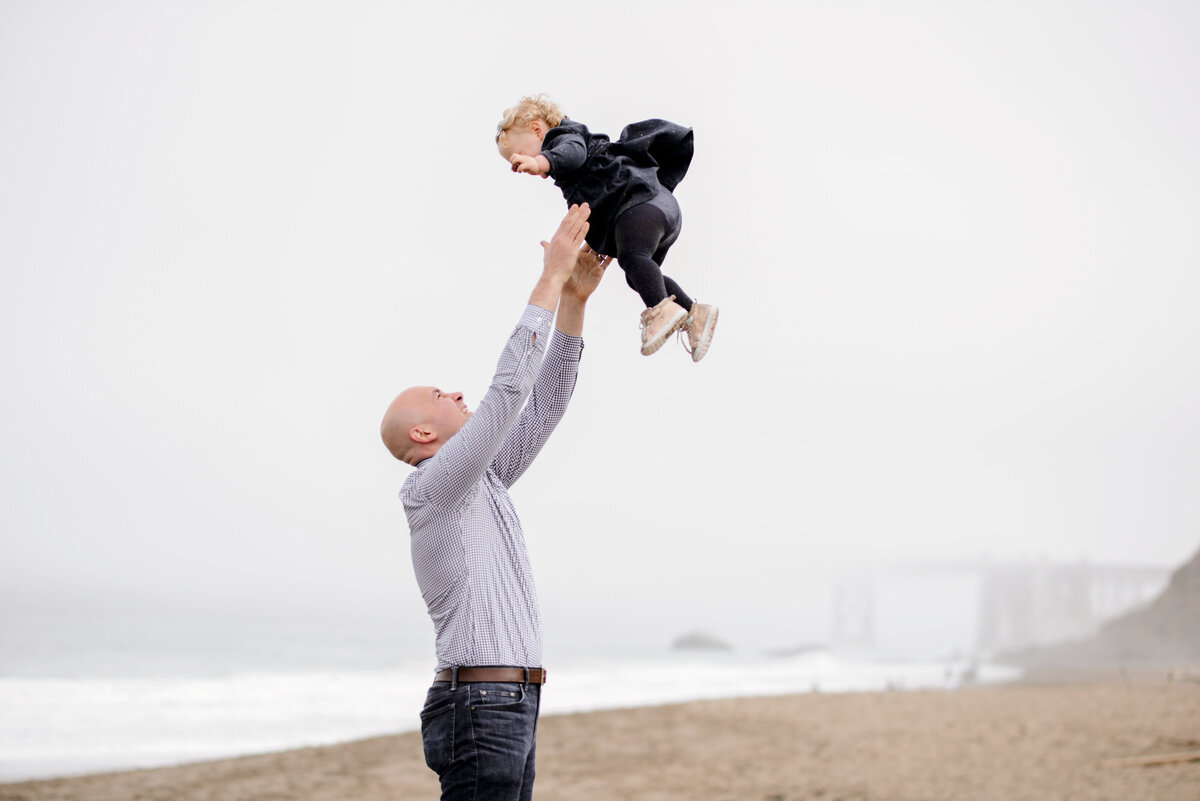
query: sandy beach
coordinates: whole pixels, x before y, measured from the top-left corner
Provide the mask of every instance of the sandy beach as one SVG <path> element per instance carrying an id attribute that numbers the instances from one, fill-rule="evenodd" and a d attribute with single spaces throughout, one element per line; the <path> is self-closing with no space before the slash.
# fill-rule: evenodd
<path id="1" fill-rule="evenodd" d="M 909 801 L 932 799 L 1190 801 L 1200 798 L 1200 760 L 1131 765 L 1128 758 L 1200 752 L 1200 682 L 1169 680 L 1165 672 L 1129 680 L 1031 683 L 941 691 L 822 694 L 711 701 L 543 718 L 539 732 L 539 772 L 535 797 L 542 799 L 671 799 L 793 801 L 798 799 Z M 330 746 L 159 769 L 0 785 L 1 801 L 283 801 L 399 801 L 437 798 L 437 780 L 424 764 L 418 734 L 411 733 Z"/>

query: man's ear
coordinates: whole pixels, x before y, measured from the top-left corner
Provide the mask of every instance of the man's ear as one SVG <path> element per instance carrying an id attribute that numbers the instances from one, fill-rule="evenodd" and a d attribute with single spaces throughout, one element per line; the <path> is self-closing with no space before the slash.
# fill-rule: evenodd
<path id="1" fill-rule="evenodd" d="M 421 444 L 427 444 L 436 440 L 437 436 L 435 432 L 427 426 L 423 424 L 411 428 L 409 432 L 409 436 L 412 441 Z"/>

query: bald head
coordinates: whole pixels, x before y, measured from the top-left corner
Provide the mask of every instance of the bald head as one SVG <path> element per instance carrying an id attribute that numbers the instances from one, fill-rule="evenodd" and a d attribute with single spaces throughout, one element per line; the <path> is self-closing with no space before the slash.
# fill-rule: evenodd
<path id="1" fill-rule="evenodd" d="M 472 414 L 467 408 L 460 392 L 444 392 L 435 387 L 423 386 L 406 389 L 392 401 L 381 422 L 381 437 L 385 445 L 395 458 L 413 465 L 435 454 L 440 447 L 460 430 Z"/>
<path id="2" fill-rule="evenodd" d="M 413 394 L 417 388 L 410 388 L 396 397 L 386 411 L 381 424 L 381 436 L 385 445 L 395 458 L 410 463 L 409 454 L 416 442 L 410 437 L 410 430 L 423 422 L 423 418 L 416 406 Z"/>

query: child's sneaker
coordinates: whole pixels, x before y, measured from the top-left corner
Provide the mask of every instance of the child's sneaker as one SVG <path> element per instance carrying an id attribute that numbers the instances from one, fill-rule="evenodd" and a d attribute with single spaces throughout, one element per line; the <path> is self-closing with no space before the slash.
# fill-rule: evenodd
<path id="1" fill-rule="evenodd" d="M 709 348 L 718 318 L 719 308 L 709 304 L 694 303 L 690 314 L 681 330 L 687 334 L 688 343 L 683 346 L 691 354 L 693 362 L 699 362 L 706 354 Z"/>
<path id="2" fill-rule="evenodd" d="M 683 326 L 688 316 L 687 311 L 674 301 L 673 294 L 651 308 L 644 310 L 641 314 L 641 355 L 650 355 L 659 350 L 669 337 Z"/>

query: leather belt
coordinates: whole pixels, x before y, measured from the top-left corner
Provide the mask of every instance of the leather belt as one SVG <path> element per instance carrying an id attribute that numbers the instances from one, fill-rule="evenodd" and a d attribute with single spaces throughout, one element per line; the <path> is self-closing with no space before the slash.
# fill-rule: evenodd
<path id="1" fill-rule="evenodd" d="M 457 671 L 457 681 L 461 683 L 483 682 L 506 683 L 527 683 L 541 685 L 547 682 L 548 672 L 543 668 L 479 667 L 459 667 Z M 436 674 L 434 678 L 435 682 L 452 682 L 452 669 L 445 669 Z"/>

